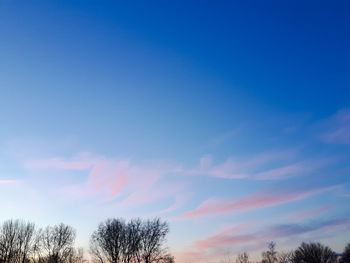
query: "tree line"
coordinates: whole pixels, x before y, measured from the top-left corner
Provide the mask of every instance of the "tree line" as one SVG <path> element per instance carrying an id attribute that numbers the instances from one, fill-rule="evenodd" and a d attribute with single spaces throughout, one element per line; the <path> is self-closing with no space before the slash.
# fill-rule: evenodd
<path id="1" fill-rule="evenodd" d="M 100 224 L 91 236 L 89 253 L 93 262 L 100 263 L 173 263 L 174 259 L 165 246 L 166 238 L 169 231 L 168 224 L 157 218 L 152 220 L 133 219 L 127 222 L 122 219 L 108 219 Z M 74 243 L 76 235 L 75 229 L 70 226 L 63 223 L 43 228 L 37 228 L 34 223 L 28 222 L 21 220 L 8 220 L 0 224 L 0 263 L 85 263 L 84 252 L 82 248 L 75 248 Z"/>
<path id="2" fill-rule="evenodd" d="M 162 221 L 158 218 L 150 220 L 143 220 L 138 218 L 127 221 L 120 219 L 108 219 L 100 223 L 95 231 L 91 234 L 89 253 L 92 262 L 97 263 L 174 263 L 174 258 L 169 252 L 165 245 L 169 227 L 167 223 Z M 63 223 L 43 228 L 36 227 L 34 223 L 17 220 L 8 220 L 0 224 L 0 263 L 87 263 L 83 249 L 74 247 L 76 232 L 72 227 Z M 319 243 L 302 243 L 295 251 L 285 252 L 277 252 L 275 242 L 269 242 L 267 250 L 262 253 L 261 263 L 350 263 L 350 244 L 347 245 L 341 255 L 337 254 L 330 248 Z M 235 261 L 230 257 L 225 257 L 221 263 L 251 263 L 247 252 L 238 255 Z"/>
<path id="3" fill-rule="evenodd" d="M 350 263 L 350 243 L 346 245 L 342 254 L 338 254 L 330 248 L 318 242 L 314 242 L 308 243 L 303 242 L 298 248 L 292 251 L 284 252 L 278 252 L 276 249 L 276 242 L 268 242 L 268 249 L 261 254 L 262 258 L 261 263 Z M 235 261 L 230 257 L 225 256 L 221 263 L 253 263 L 249 260 L 249 256 L 247 252 L 242 253 L 238 254 Z"/>

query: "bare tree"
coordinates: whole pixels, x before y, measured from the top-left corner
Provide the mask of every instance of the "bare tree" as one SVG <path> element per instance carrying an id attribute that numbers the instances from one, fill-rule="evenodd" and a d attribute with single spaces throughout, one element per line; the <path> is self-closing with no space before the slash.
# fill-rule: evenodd
<path id="1" fill-rule="evenodd" d="M 294 253 L 293 260 L 294 263 L 305 263 L 303 262 L 312 263 L 336 263 L 336 254 L 330 248 L 319 243 L 302 243 L 295 251 Z"/>
<path id="2" fill-rule="evenodd" d="M 123 248 L 123 256 L 122 263 L 139 262 L 140 260 L 141 238 L 142 225 L 142 221 L 139 219 L 132 219 L 126 226 Z"/>
<path id="3" fill-rule="evenodd" d="M 33 238 L 34 231 L 35 227 L 33 223 L 25 222 L 21 220 L 6 220 L 0 227 L 0 262 L 24 263 L 28 260 L 29 254 L 32 248 Z"/>
<path id="4" fill-rule="evenodd" d="M 84 252 L 83 248 L 77 248 L 79 249 L 74 249 L 72 253 L 71 253 L 67 259 L 67 262 L 70 263 L 84 263 L 88 262 L 84 259 Z"/>
<path id="5" fill-rule="evenodd" d="M 167 233 L 168 235 L 169 229 L 167 222 L 163 222 L 158 218 L 157 218 L 153 220 L 148 220 L 144 223 L 141 236 L 141 257 L 144 263 L 150 263 L 159 261 L 166 253 L 166 249 L 163 246 Z"/>
<path id="6" fill-rule="evenodd" d="M 92 255 L 93 261 L 103 263 L 154 263 L 167 263 L 174 262 L 174 258 L 169 254 L 164 246 L 166 236 L 169 230 L 167 224 L 159 219 L 144 221 L 137 219 L 130 220 L 127 224 L 123 219 L 109 219 L 99 225 L 97 230 L 92 235 L 90 241 L 90 254 Z"/>
<path id="7" fill-rule="evenodd" d="M 35 227 L 34 223 L 26 223 L 22 221 L 18 223 L 18 228 L 17 245 L 18 255 L 17 262 L 20 263 L 24 263 L 28 261 L 29 253 L 31 253 L 33 244 L 33 239 L 35 228 Z"/>
<path id="8" fill-rule="evenodd" d="M 247 253 L 245 252 L 238 254 L 236 259 L 236 263 L 249 263 L 249 257 Z"/>
<path id="9" fill-rule="evenodd" d="M 272 241 L 268 243 L 268 250 L 263 252 L 262 255 L 263 260 L 261 261 L 264 263 L 273 263 L 277 262 L 277 255 L 276 246 L 275 242 Z"/>
<path id="10" fill-rule="evenodd" d="M 104 254 L 104 252 L 101 246 L 100 245 L 99 238 L 98 238 L 96 233 L 94 232 L 91 237 L 90 240 L 90 247 L 89 251 L 91 256 L 92 256 L 92 261 L 95 263 L 103 263 L 107 262 L 107 260 Z"/>
<path id="11" fill-rule="evenodd" d="M 122 255 L 125 235 L 125 224 L 124 220 L 120 219 L 108 219 L 99 225 L 97 230 L 92 234 L 90 242 L 90 252 L 95 260 L 102 262 L 118 263 L 121 262 Z"/>
<path id="12" fill-rule="evenodd" d="M 288 263 L 292 262 L 293 256 L 294 256 L 294 252 L 292 251 L 288 251 L 290 252 L 282 252 L 278 253 L 277 258 L 278 256 L 278 263 Z"/>
<path id="13" fill-rule="evenodd" d="M 49 263 L 59 263 L 68 262 L 74 252 L 73 244 L 75 239 L 76 234 L 74 229 L 70 226 L 61 223 L 61 224 L 53 226 L 47 226 L 44 230 L 40 232 L 39 240 L 39 244 L 37 244 L 39 250 L 43 250 L 44 252 L 40 252 L 40 261 L 45 261 Z"/>
<path id="14" fill-rule="evenodd" d="M 158 258 L 156 262 L 159 263 L 173 263 L 175 262 L 175 258 L 170 254 L 164 254 L 164 255 L 159 258 Z"/>
<path id="15" fill-rule="evenodd" d="M 345 248 L 341 259 L 342 263 L 350 263 L 350 242 Z"/>

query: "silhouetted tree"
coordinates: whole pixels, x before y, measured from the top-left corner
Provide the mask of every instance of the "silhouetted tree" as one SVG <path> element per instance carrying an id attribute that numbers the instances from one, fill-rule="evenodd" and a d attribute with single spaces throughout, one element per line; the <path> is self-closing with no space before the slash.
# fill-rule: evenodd
<path id="1" fill-rule="evenodd" d="M 74 252 L 73 242 L 74 244 L 76 234 L 74 229 L 70 226 L 60 223 L 62 224 L 51 226 L 47 226 L 44 230 L 40 231 L 38 238 L 37 248 L 40 252 L 39 261 L 41 262 L 56 263 L 60 263 L 69 262 L 73 255 L 75 251 Z"/>
<path id="2" fill-rule="evenodd" d="M 288 252 L 282 252 L 278 253 L 277 257 L 278 259 L 278 263 L 290 263 L 292 261 L 294 254 L 294 252 L 292 251 Z"/>
<path id="3" fill-rule="evenodd" d="M 245 252 L 238 254 L 236 259 L 236 263 L 249 263 L 249 257 L 247 253 Z"/>
<path id="4" fill-rule="evenodd" d="M 70 254 L 67 260 L 68 263 L 84 263 L 88 262 L 84 259 L 84 252 L 83 248 L 77 248 L 79 249 L 75 249 L 74 248 L 73 253 Z"/>
<path id="5" fill-rule="evenodd" d="M 35 227 L 33 223 L 27 223 L 23 221 L 19 220 L 8 220 L 1 224 L 0 229 L 0 262 L 13 263 L 24 263 L 28 261 L 29 254 L 32 248 L 32 244 L 34 231 Z"/>
<path id="6" fill-rule="evenodd" d="M 295 250 L 293 258 L 292 262 L 296 263 L 336 263 L 336 256 L 335 254 L 330 248 L 319 243 L 303 243 Z"/>
<path id="7" fill-rule="evenodd" d="M 152 220 L 147 220 L 143 225 L 141 236 L 141 257 L 144 263 L 148 263 L 157 262 L 165 256 L 166 252 L 163 247 L 165 240 L 166 236 L 169 231 L 168 224 L 165 222 L 161 222 L 159 218 Z"/>
<path id="8" fill-rule="evenodd" d="M 157 259 L 155 262 L 160 263 L 173 263 L 175 262 L 175 258 L 170 254 L 164 254 L 164 255 Z"/>
<path id="9" fill-rule="evenodd" d="M 98 229 L 92 234 L 90 244 L 90 251 L 93 257 L 101 262 L 105 262 L 116 263 L 122 262 L 121 257 L 123 250 L 123 246 L 125 242 L 125 222 L 121 219 L 108 219 L 104 222 L 99 224 Z"/>
<path id="10" fill-rule="evenodd" d="M 342 263 L 350 263 L 350 242 L 345 248 L 341 259 Z"/>
<path id="11" fill-rule="evenodd" d="M 277 251 L 275 250 L 276 246 L 275 242 L 272 241 L 268 243 L 268 250 L 263 252 L 262 255 L 262 259 L 263 257 L 262 263 L 273 263 L 277 262 Z"/>
<path id="12" fill-rule="evenodd" d="M 0 224 L 0 263 L 73 263 L 84 263 L 83 250 L 81 249 L 76 250 L 73 246 L 75 236 L 75 232 L 72 227 L 62 224 L 46 227 L 43 231 L 43 229 L 36 230 L 34 223 L 25 222 L 21 220 L 8 220 Z"/>
<path id="13" fill-rule="evenodd" d="M 138 262 L 140 261 L 141 238 L 142 226 L 142 221 L 139 219 L 133 219 L 124 227 L 126 227 L 125 231 L 123 247 L 123 253 L 122 251 L 123 257 L 123 263 Z"/>
<path id="14" fill-rule="evenodd" d="M 167 223 L 163 222 L 158 219 L 143 221 L 139 219 L 134 219 L 126 223 L 121 219 L 109 219 L 104 222 L 100 223 L 97 230 L 92 235 L 90 241 L 90 252 L 93 258 L 93 260 L 102 263 L 155 263 L 165 263 L 174 262 L 174 258 L 170 255 L 164 247 L 165 238 L 169 230 Z"/>

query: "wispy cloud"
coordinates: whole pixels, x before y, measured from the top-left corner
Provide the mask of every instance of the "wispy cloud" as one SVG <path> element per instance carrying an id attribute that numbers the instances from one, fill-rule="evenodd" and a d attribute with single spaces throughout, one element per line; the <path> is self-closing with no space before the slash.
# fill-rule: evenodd
<path id="1" fill-rule="evenodd" d="M 329 205 L 328 206 L 324 206 L 313 208 L 309 208 L 296 211 L 291 213 L 287 215 L 287 219 L 291 220 L 293 222 L 299 222 L 304 221 L 311 218 L 315 218 L 317 216 L 325 213 L 328 212 L 333 209 L 333 207 Z"/>
<path id="2" fill-rule="evenodd" d="M 102 159 L 100 157 L 94 156 L 90 153 L 81 153 L 71 158 L 66 158 L 58 157 L 38 159 L 30 159 L 25 161 L 24 166 L 29 169 L 62 169 L 75 170 L 86 169 L 90 168 L 99 161 Z"/>
<path id="3" fill-rule="evenodd" d="M 218 135 L 210 140 L 209 141 L 203 148 L 205 149 L 209 149 L 220 145 L 228 141 L 238 134 L 240 130 L 240 128 L 237 128 Z"/>
<path id="4" fill-rule="evenodd" d="M 282 165 L 278 168 L 274 168 L 261 172 L 256 173 L 254 176 L 255 179 L 260 180 L 275 180 L 286 179 L 291 177 L 307 175 L 311 174 L 337 161 L 335 158 L 326 158 L 328 159 L 308 160 L 300 161 L 292 164 Z"/>
<path id="5" fill-rule="evenodd" d="M 223 244 L 232 245 L 232 240 L 226 238 L 230 235 L 238 234 L 240 232 L 244 229 L 245 229 L 248 224 L 240 224 L 229 228 L 203 240 L 199 240 L 194 243 L 195 247 L 201 250 L 203 249 L 207 249 L 212 247 L 216 244 L 222 245 Z M 237 240 L 237 242 L 243 241 L 241 240 Z"/>
<path id="6" fill-rule="evenodd" d="M 323 129 L 325 130 L 321 137 L 323 141 L 330 143 L 346 144 L 350 144 L 350 109 L 342 109 L 323 123 L 324 128 Z"/>
<path id="7" fill-rule="evenodd" d="M 290 188 L 278 189 L 277 187 L 269 188 L 252 194 L 244 197 L 238 201 L 226 200 L 208 200 L 201 204 L 199 207 L 192 211 L 185 213 L 180 216 L 182 218 L 188 218 L 202 216 L 208 216 L 238 211 L 264 207 L 269 206 L 277 205 L 285 203 L 304 199 L 313 195 L 327 191 L 332 190 L 339 186 L 326 186 L 328 187 L 314 188 L 296 188 L 298 187 Z"/>
<path id="8" fill-rule="evenodd" d="M 266 168 L 266 166 L 276 167 L 280 168 L 282 164 L 279 162 L 284 161 L 291 159 L 295 155 L 294 151 L 283 151 L 285 152 L 265 153 L 253 156 L 249 158 L 241 159 L 243 158 L 238 159 L 233 157 L 228 158 L 223 162 L 216 164 L 215 165 L 212 156 L 208 155 L 201 157 L 200 160 L 199 165 L 193 169 L 189 169 L 186 173 L 192 175 L 203 175 L 221 178 L 231 179 L 254 178 L 258 174 L 270 169 Z M 283 170 L 279 172 L 279 177 L 283 174 Z"/>
<path id="9" fill-rule="evenodd" d="M 162 181 L 167 175 L 181 171 L 181 167 L 166 161 L 159 160 L 157 161 L 147 161 L 136 164 L 129 159 L 120 159 L 108 158 L 88 153 L 82 153 L 69 159 L 56 157 L 56 158 L 33 160 L 26 162 L 26 167 L 32 169 L 50 169 L 81 170 L 86 170 L 88 175 L 86 179 L 80 183 L 66 186 L 62 191 L 65 198 L 82 199 L 90 199 L 99 200 L 102 202 L 108 202 L 113 200 L 118 197 L 118 207 L 134 207 L 149 202 L 159 200 L 163 197 L 179 192 L 183 192 L 184 187 L 183 184 L 169 184 Z"/>
<path id="10" fill-rule="evenodd" d="M 17 181 L 15 180 L 0 180 L 0 184 L 5 184 L 14 183 Z"/>
<path id="11" fill-rule="evenodd" d="M 316 160 L 310 159 L 299 161 L 294 161 L 296 153 L 294 149 L 293 150 L 285 151 L 268 153 L 264 153 L 243 159 L 242 158 L 238 159 L 233 157 L 230 157 L 223 162 L 216 164 L 215 165 L 212 156 L 208 155 L 201 157 L 198 167 L 184 171 L 186 174 L 193 175 L 202 175 L 227 179 L 244 179 L 246 178 L 260 180 L 279 180 L 302 175 L 307 175 L 319 169 L 328 165 L 333 160 L 327 159 Z"/>
<path id="12" fill-rule="evenodd" d="M 176 210 L 184 206 L 188 200 L 189 200 L 192 195 L 193 194 L 187 194 L 186 193 L 179 195 L 175 196 L 175 201 L 168 207 L 158 212 L 158 214 L 163 214 L 171 212 Z"/>
<path id="13" fill-rule="evenodd" d="M 232 179 L 236 179 L 247 178 L 248 174 L 242 170 L 240 168 L 238 162 L 237 162 L 232 158 L 227 159 L 225 162 L 215 165 L 213 165 L 213 161 L 211 156 L 204 156 L 200 158 L 200 165 L 196 168 L 188 171 L 188 174 L 197 175 L 204 175 L 221 178 Z"/>

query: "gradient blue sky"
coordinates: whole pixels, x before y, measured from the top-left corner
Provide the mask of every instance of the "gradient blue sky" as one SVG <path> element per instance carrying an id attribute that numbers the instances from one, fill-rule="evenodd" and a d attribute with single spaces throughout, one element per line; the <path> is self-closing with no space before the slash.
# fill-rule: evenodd
<path id="1" fill-rule="evenodd" d="M 301 241 L 321 241 L 338 251 L 342 251 L 350 232 L 350 89 L 350 3 L 345 1 L 48 1 L 0 0 L 0 220 L 18 217 L 34 221 L 41 225 L 66 222 L 78 230 L 77 245 L 87 248 L 89 236 L 99 222 L 109 217 L 161 217 L 169 222 L 171 231 L 167 242 L 178 262 L 218 262 L 229 250 L 233 254 L 246 250 L 256 259 L 269 240 L 276 240 L 278 250 L 287 250 L 297 246 Z"/>

